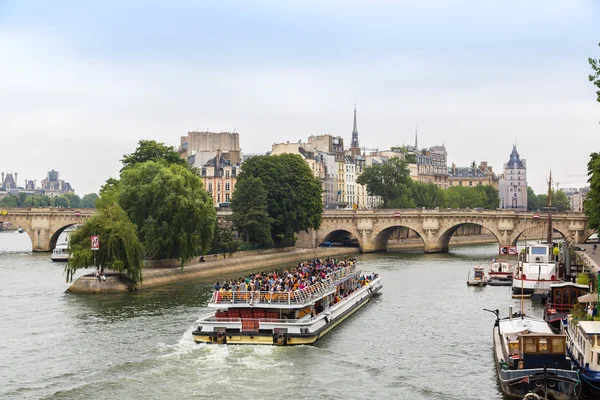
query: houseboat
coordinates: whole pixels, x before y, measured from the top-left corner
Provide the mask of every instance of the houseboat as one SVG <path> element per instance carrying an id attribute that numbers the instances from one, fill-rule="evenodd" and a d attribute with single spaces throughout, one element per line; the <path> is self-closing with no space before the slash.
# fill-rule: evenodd
<path id="1" fill-rule="evenodd" d="M 471 277 L 471 272 L 469 272 L 469 275 L 467 281 L 467 285 L 470 286 L 486 286 L 488 282 L 486 277 L 485 275 L 484 268 L 480 266 L 477 266 L 473 268 L 473 273 Z"/>
<path id="2" fill-rule="evenodd" d="M 530 393 L 552 400 L 569 400 L 576 399 L 581 389 L 577 371 L 573 370 L 572 365 L 566 355 L 566 335 L 554 333 L 545 320 L 520 314 L 512 314 L 512 307 L 508 317 L 500 319 L 498 310 L 492 311 L 496 316 L 493 332 L 493 348 L 496 369 L 499 383 L 503 393 L 512 398 L 522 399 Z"/>
<path id="3" fill-rule="evenodd" d="M 557 334 L 561 331 L 562 320 L 567 318 L 573 309 L 574 306 L 579 303 L 579 297 L 588 293 L 589 289 L 588 285 L 579 284 L 568 282 L 551 284 L 549 294 L 548 300 L 545 305 L 544 312 L 544 318 L 551 326 Z"/>
<path id="4" fill-rule="evenodd" d="M 316 267 L 311 267 L 311 274 L 306 272 L 303 266 L 298 266 L 298 271 L 285 271 L 274 279 L 275 283 L 270 290 L 214 290 L 208 306 L 216 311 L 200 318 L 197 329 L 192 333 L 195 343 L 240 344 L 290 345 L 313 344 L 351 315 L 369 302 L 371 298 L 382 289 L 378 274 L 364 275 L 357 269 L 357 263 L 351 261 L 324 268 L 314 274 Z M 292 277 L 292 272 L 297 276 L 308 278 L 312 283 L 306 286 L 302 284 L 294 290 L 279 290 L 285 278 L 295 280 L 294 288 L 299 282 Z"/>
<path id="5" fill-rule="evenodd" d="M 600 397 L 600 321 L 575 321 L 570 315 L 563 324 L 563 331 L 566 335 L 567 339 L 567 350 L 575 367 L 579 372 L 582 379 L 596 396 L 595 398 Z"/>
<path id="6" fill-rule="evenodd" d="M 550 291 L 550 285 L 561 282 L 559 278 L 559 270 L 558 265 L 553 258 L 551 245 L 541 244 L 528 246 L 525 250 L 524 260 L 519 260 L 518 265 L 513 277 L 513 293 L 526 295 L 543 292 Z"/>

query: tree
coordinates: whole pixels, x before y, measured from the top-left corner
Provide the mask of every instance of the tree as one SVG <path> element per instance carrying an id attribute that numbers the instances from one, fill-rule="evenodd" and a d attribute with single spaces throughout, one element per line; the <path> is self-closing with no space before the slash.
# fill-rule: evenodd
<path id="1" fill-rule="evenodd" d="M 69 206 L 72 208 L 80 208 L 81 206 L 81 200 L 79 196 L 73 193 L 65 193 L 64 196 L 68 198 L 69 202 Z"/>
<path id="2" fill-rule="evenodd" d="M 273 240 L 282 242 L 295 239 L 295 232 L 305 231 L 311 228 L 317 229 L 321 223 L 323 209 L 321 181 L 314 177 L 307 163 L 298 154 L 282 154 L 273 156 L 259 156 L 253 157 L 244 162 L 242 171 L 236 184 L 236 191 L 240 184 L 244 185 L 243 181 L 251 177 L 260 178 L 267 193 L 267 208 L 271 223 L 271 233 Z"/>
<path id="3" fill-rule="evenodd" d="M 70 207 L 70 201 L 68 197 L 64 195 L 61 195 L 54 198 L 54 205 L 55 207 L 68 208 Z"/>
<path id="4" fill-rule="evenodd" d="M 98 214 L 86 221 L 82 227 L 71 233 L 69 241 L 69 249 L 71 256 L 65 268 L 67 282 L 72 281 L 73 276 L 77 269 L 93 266 L 104 269 L 108 269 L 125 274 L 134 282 L 142 282 L 143 257 L 142 246 L 138 238 L 135 225 L 129 219 L 124 211 L 115 202 L 103 208 L 98 210 Z M 95 251 L 91 250 L 90 236 L 98 236 L 100 241 L 100 249 Z"/>
<path id="5" fill-rule="evenodd" d="M 442 190 L 438 188 L 438 186 L 432 183 L 425 184 L 418 182 L 413 182 L 412 186 L 412 198 L 416 207 L 419 208 L 423 207 L 428 208 L 434 208 L 439 206 L 439 191 Z"/>
<path id="6" fill-rule="evenodd" d="M 385 164 L 367 166 L 359 176 L 356 182 L 367 187 L 367 191 L 370 196 L 379 196 L 383 203 L 383 208 L 389 208 L 394 199 L 393 206 L 401 208 L 410 207 L 414 207 L 414 203 L 410 195 L 410 186 L 412 183 L 408 166 L 408 162 L 399 158 L 395 157 L 389 159 Z"/>
<path id="7" fill-rule="evenodd" d="M 95 208 L 99 196 L 95 193 L 90 193 L 85 195 L 84 195 L 82 199 L 81 200 L 80 207 L 83 208 Z"/>
<path id="8" fill-rule="evenodd" d="M 600 63 L 600 59 L 596 59 L 590 58 L 588 60 L 591 67 L 594 72 L 588 76 L 589 80 L 589 81 L 599 89 L 597 92 L 596 90 L 597 97 L 597 101 L 600 102 Z M 600 47 L 600 42 L 599 45 Z"/>
<path id="9" fill-rule="evenodd" d="M 472 187 L 454 186 L 447 190 L 448 194 L 449 208 L 470 208 L 485 207 L 487 199 L 485 192 Z M 498 203 L 497 202 L 494 208 L 496 208 Z"/>
<path id="10" fill-rule="evenodd" d="M 216 220 L 216 212 L 210 197 L 203 189 L 201 179 L 183 166 L 174 164 L 166 165 L 164 161 L 149 161 L 133 165 L 123 170 L 119 184 L 105 191 L 109 196 L 114 195 L 131 220 L 137 227 L 139 238 L 143 245 L 146 256 L 153 259 L 165 259 L 176 258 L 180 260 L 182 266 L 194 256 L 207 251 L 211 241 Z"/>
<path id="11" fill-rule="evenodd" d="M 492 186 L 488 185 L 481 185 L 474 188 L 481 193 L 483 197 L 483 205 L 480 206 L 487 209 L 496 210 L 499 206 L 499 197 L 498 190 Z"/>
<path id="12" fill-rule="evenodd" d="M 18 207 L 18 197 L 13 195 L 9 195 L 0 200 L 0 206 L 5 207 Z"/>
<path id="13" fill-rule="evenodd" d="M 213 237 L 210 246 L 210 252 L 214 254 L 215 253 L 232 253 L 238 251 L 240 248 L 240 241 L 235 239 L 233 230 L 230 228 L 222 228 L 217 225 L 215 227 Z"/>
<path id="14" fill-rule="evenodd" d="M 24 199 L 24 200 L 22 204 L 23 207 L 34 207 L 35 205 L 35 197 L 30 195 Z"/>
<path id="15" fill-rule="evenodd" d="M 560 190 L 556 191 L 552 191 L 552 207 L 556 207 L 557 210 L 562 212 L 567 210 L 571 208 L 570 207 L 569 201 L 566 195 L 563 190 Z"/>
<path id="16" fill-rule="evenodd" d="M 174 164 L 184 166 L 188 165 L 187 161 L 181 158 L 178 152 L 177 152 L 171 147 L 167 146 L 163 143 L 160 143 L 153 140 L 140 140 L 134 153 L 124 155 L 122 160 L 123 166 L 122 171 L 137 164 L 146 162 L 147 161 L 156 161 L 163 160 L 168 164 Z"/>
<path id="17" fill-rule="evenodd" d="M 588 224 L 591 229 L 598 230 L 600 229 L 600 153 L 593 152 L 590 156 L 590 160 L 588 163 L 588 181 L 590 184 L 590 189 L 584 203 L 584 210 L 588 218 Z"/>
<path id="18" fill-rule="evenodd" d="M 531 187 L 528 186 L 527 189 L 528 211 L 535 211 L 539 210 L 539 204 L 538 206 L 537 196 Z"/>
<path id="19" fill-rule="evenodd" d="M 233 197 L 231 200 L 232 220 L 235 227 L 245 241 L 260 247 L 265 247 L 273 245 L 273 240 L 271 236 L 271 226 L 272 220 L 269 216 L 267 206 L 267 193 L 260 178 L 251 176 L 237 183 Z"/>

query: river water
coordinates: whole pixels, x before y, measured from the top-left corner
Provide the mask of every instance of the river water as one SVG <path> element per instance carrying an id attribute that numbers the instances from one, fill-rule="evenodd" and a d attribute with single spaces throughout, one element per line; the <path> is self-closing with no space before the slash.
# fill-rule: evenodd
<path id="1" fill-rule="evenodd" d="M 27 235 L 4 231 L 0 237 L 0 398 L 7 399 L 116 399 L 280 398 L 317 399 L 503 399 L 495 378 L 492 350 L 493 315 L 482 310 L 499 308 L 506 315 L 510 303 L 519 308 L 519 302 L 511 298 L 510 287 L 473 288 L 465 286 L 468 273 L 475 264 L 487 264 L 497 251 L 496 244 L 451 248 L 451 253 L 425 255 L 418 252 L 368 254 L 358 256 L 363 271 L 380 273 L 384 287 L 381 295 L 313 346 L 289 347 L 200 345 L 193 343 L 191 333 L 199 316 L 206 314 L 211 282 L 197 281 L 125 294 L 84 295 L 68 294 L 62 264 L 52 263 L 48 253 L 15 253 L 31 245 Z M 539 315 L 542 309 L 532 309 L 528 300 L 525 309 Z"/>

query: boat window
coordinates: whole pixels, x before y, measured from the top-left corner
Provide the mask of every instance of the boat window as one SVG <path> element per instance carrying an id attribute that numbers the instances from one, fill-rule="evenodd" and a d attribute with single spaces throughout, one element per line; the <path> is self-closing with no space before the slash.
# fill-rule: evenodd
<path id="1" fill-rule="evenodd" d="M 561 338 L 553 338 L 552 341 L 552 353 L 563 353 L 564 351 L 564 340 Z"/>
<path id="2" fill-rule="evenodd" d="M 525 338 L 525 352 L 528 353 L 532 354 L 537 352 L 537 348 L 535 339 L 533 338 Z"/>
<path id="3" fill-rule="evenodd" d="M 547 339 L 543 338 L 539 339 L 538 350 L 540 352 L 548 352 L 548 346 Z"/>
<path id="4" fill-rule="evenodd" d="M 597 365 L 600 365 L 600 353 L 596 353 L 596 359 Z"/>
<path id="5" fill-rule="evenodd" d="M 531 249 L 531 253 L 529 254 L 540 255 L 545 255 L 547 249 L 544 247 L 532 247 Z"/>

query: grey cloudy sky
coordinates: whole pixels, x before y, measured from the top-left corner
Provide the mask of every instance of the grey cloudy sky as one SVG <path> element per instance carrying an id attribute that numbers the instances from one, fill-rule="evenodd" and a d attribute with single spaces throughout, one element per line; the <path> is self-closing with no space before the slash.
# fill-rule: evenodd
<path id="1" fill-rule="evenodd" d="M 18 171 L 20 185 L 25 178 L 41 180 L 48 169 L 57 169 L 79 194 L 97 191 L 109 176 L 117 177 L 122 155 L 133 151 L 139 139 L 154 139 L 175 146 L 186 132 L 194 129 L 237 130 L 244 153 L 265 153 L 273 142 L 296 141 L 312 134 L 329 133 L 351 139 L 353 103 L 357 102 L 361 146 L 380 149 L 414 141 L 414 128 L 418 125 L 420 147 L 445 143 L 451 164 L 464 165 L 485 159 L 499 172 L 508 159 L 513 142 L 528 163 L 528 184 L 541 193 L 550 168 L 561 187 L 584 186 L 588 153 L 600 150 L 600 105 L 588 80 L 588 57 L 600 58 L 600 3 L 593 0 L 542 0 L 516 1 L 437 0 L 171 1 L 0 1 L 0 171 Z"/>

